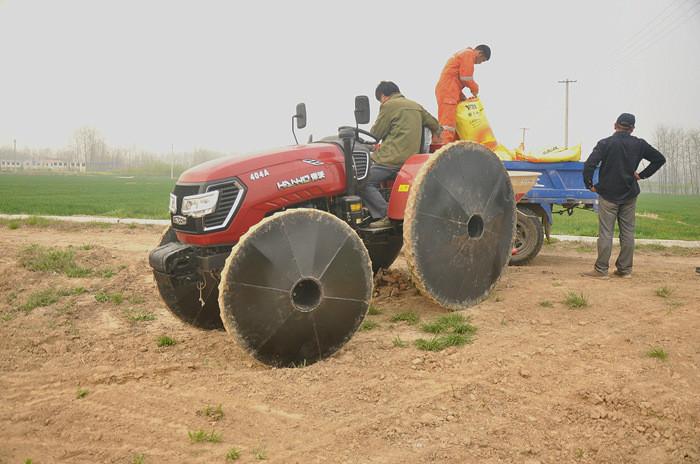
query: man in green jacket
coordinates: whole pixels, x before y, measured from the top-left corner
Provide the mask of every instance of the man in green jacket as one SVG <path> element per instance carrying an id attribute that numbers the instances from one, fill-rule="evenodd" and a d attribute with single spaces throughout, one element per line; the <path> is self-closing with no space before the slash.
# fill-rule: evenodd
<path id="1" fill-rule="evenodd" d="M 383 81 L 376 87 L 375 96 L 380 103 L 380 110 L 376 120 L 370 132 L 381 142 L 380 148 L 371 155 L 373 162 L 366 180 L 360 187 L 360 194 L 371 215 L 373 221 L 368 227 L 373 228 L 383 228 L 392 226 L 387 216 L 387 203 L 379 190 L 380 182 L 395 178 L 401 167 L 408 157 L 419 152 L 424 125 L 432 131 L 434 141 L 438 139 L 440 134 L 440 125 L 437 119 L 430 114 L 420 105 L 404 97 L 395 83 L 390 81 Z"/>

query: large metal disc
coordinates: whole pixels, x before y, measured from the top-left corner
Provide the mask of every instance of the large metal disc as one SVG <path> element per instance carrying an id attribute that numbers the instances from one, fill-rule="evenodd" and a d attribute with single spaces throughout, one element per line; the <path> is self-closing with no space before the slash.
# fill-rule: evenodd
<path id="1" fill-rule="evenodd" d="M 174 276 L 154 271 L 154 276 L 160 295 L 172 313 L 181 320 L 196 327 L 204 329 L 223 329 L 223 324 L 221 320 L 218 299 L 218 280 L 210 274 L 204 276 L 197 274 Z M 169 226 L 161 238 L 159 246 L 178 241 L 174 230 Z M 205 303 L 203 307 L 200 301 L 200 291 L 197 284 L 204 284 L 201 295 Z"/>
<path id="2" fill-rule="evenodd" d="M 250 229 L 240 240 L 227 260 L 222 276 L 219 301 L 224 325 L 255 358 L 268 365 L 285 366 L 310 364 L 330 355 L 339 349 L 355 332 L 366 314 L 372 294 L 372 271 L 368 253 L 358 235 L 345 223 L 331 214 L 311 209 L 295 209 L 272 215 Z"/>
<path id="3" fill-rule="evenodd" d="M 418 173 L 410 191 L 404 217 L 404 238 L 407 260 L 418 288 L 442 306 L 455 310 L 463 309 L 477 303 L 486 297 L 499 278 L 510 257 L 515 227 L 515 200 L 509 177 L 501 161 L 485 147 L 472 142 L 457 142 L 445 146 L 429 158 Z"/>

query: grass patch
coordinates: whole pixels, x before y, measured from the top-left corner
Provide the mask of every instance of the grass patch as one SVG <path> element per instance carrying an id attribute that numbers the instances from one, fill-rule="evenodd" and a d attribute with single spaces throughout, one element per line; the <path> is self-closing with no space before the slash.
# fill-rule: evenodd
<path id="1" fill-rule="evenodd" d="M 229 450 L 226 455 L 226 461 L 234 461 L 239 459 L 241 455 L 241 454 L 240 450 L 234 447 L 234 448 L 229 449 Z"/>
<path id="2" fill-rule="evenodd" d="M 581 293 L 569 292 L 566 296 L 564 303 L 571 309 L 580 309 L 588 306 L 588 302 L 585 296 Z"/>
<path id="3" fill-rule="evenodd" d="M 215 421 L 218 421 L 224 417 L 224 413 L 221 404 L 216 406 L 208 405 L 202 409 L 197 411 L 198 415 L 207 417 Z"/>
<path id="4" fill-rule="evenodd" d="M 44 307 L 49 306 L 59 301 L 60 298 L 57 292 L 53 289 L 47 289 L 30 294 L 25 304 L 21 305 L 20 308 L 23 311 L 28 312 L 38 307 Z"/>
<path id="5" fill-rule="evenodd" d="M 662 298 L 667 298 L 671 296 L 672 292 L 673 291 L 669 288 L 664 286 L 664 287 L 657 288 L 655 291 L 656 295 Z"/>
<path id="6" fill-rule="evenodd" d="M 124 301 L 124 297 L 122 293 L 118 292 L 110 293 L 102 291 L 96 293 L 94 297 L 97 302 L 101 303 L 105 303 L 110 302 L 114 304 L 120 304 Z"/>
<path id="7" fill-rule="evenodd" d="M 49 306 L 59 301 L 61 297 L 79 295 L 85 293 L 86 289 L 82 287 L 75 287 L 77 288 L 61 289 L 48 289 L 31 293 L 25 303 L 18 308 L 23 311 L 28 312 L 38 307 L 44 307 Z"/>
<path id="8" fill-rule="evenodd" d="M 373 305 L 370 305 L 368 309 L 368 315 L 380 315 L 382 312 L 379 308 Z"/>
<path id="9" fill-rule="evenodd" d="M 417 339 L 415 342 L 416 347 L 420 350 L 427 351 L 441 351 L 449 347 L 456 346 L 461 346 L 471 342 L 471 338 L 467 335 L 457 334 L 451 334 L 434 337 L 428 340 L 422 339 Z"/>
<path id="10" fill-rule="evenodd" d="M 217 443 L 221 442 L 221 435 L 217 433 L 213 430 L 210 432 L 206 432 L 202 430 L 195 431 L 188 431 L 189 440 L 193 443 L 199 443 L 206 442 Z"/>
<path id="11" fill-rule="evenodd" d="M 103 278 L 109 278 L 113 277 L 116 273 L 114 270 L 110 269 L 105 269 L 100 271 L 99 272 L 99 276 Z"/>
<path id="12" fill-rule="evenodd" d="M 666 360 L 668 358 L 668 354 L 663 348 L 659 347 L 656 347 L 651 349 L 645 354 L 649 357 L 658 359 L 662 361 Z"/>
<path id="13" fill-rule="evenodd" d="M 54 221 L 38 216 L 31 216 L 25 219 L 25 224 L 31 226 L 36 227 L 45 228 L 53 224 Z"/>
<path id="14" fill-rule="evenodd" d="M 380 326 L 377 322 L 369 320 L 365 320 L 361 325 L 359 329 L 359 330 L 364 331 L 370 331 Z"/>
<path id="15" fill-rule="evenodd" d="M 265 448 L 261 446 L 257 447 L 258 448 L 253 449 L 253 453 L 254 457 L 258 460 L 266 460 L 267 458 L 267 452 Z"/>
<path id="16" fill-rule="evenodd" d="M 152 321 L 156 319 L 155 314 L 144 310 L 134 309 L 136 308 L 131 308 L 127 310 L 126 309 L 125 314 L 126 318 L 131 322 L 139 322 Z"/>
<path id="17" fill-rule="evenodd" d="M 434 334 L 439 334 L 446 333 L 451 331 L 458 334 L 475 334 L 476 328 L 469 323 L 467 318 L 466 318 L 460 313 L 455 312 L 441 317 L 431 323 L 423 324 L 421 328 L 423 331 Z"/>
<path id="18" fill-rule="evenodd" d="M 547 300 L 544 300 L 540 302 L 539 305 L 540 306 L 544 308 L 551 308 L 553 307 L 553 303 L 551 301 Z"/>
<path id="19" fill-rule="evenodd" d="M 81 399 L 85 397 L 89 394 L 89 390 L 84 388 L 78 388 L 76 395 L 76 396 L 77 399 Z"/>
<path id="20" fill-rule="evenodd" d="M 138 454 L 134 456 L 132 460 L 132 464 L 144 464 L 145 462 L 145 458 L 144 454 Z"/>
<path id="21" fill-rule="evenodd" d="M 160 347 L 174 346 L 177 342 L 172 338 L 166 335 L 161 335 L 157 340 L 157 346 Z"/>
<path id="22" fill-rule="evenodd" d="M 21 224 L 20 221 L 16 220 L 11 220 L 9 221 L 8 221 L 7 225 L 10 230 L 15 230 L 19 228 Z"/>
<path id="23" fill-rule="evenodd" d="M 408 343 L 404 341 L 397 335 L 393 340 L 392 343 L 394 347 L 403 348 L 409 345 L 408 344 Z"/>
<path id="24" fill-rule="evenodd" d="M 31 271 L 38 272 L 53 272 L 65 275 L 72 278 L 77 277 L 87 277 L 93 273 L 88 269 L 80 266 L 75 262 L 75 251 L 69 248 L 64 250 L 44 247 L 39 245 L 33 244 L 23 249 L 20 253 L 20 264 L 25 268 Z"/>
<path id="25" fill-rule="evenodd" d="M 410 325 L 414 325 L 418 323 L 420 318 L 418 314 L 412 311 L 406 311 L 393 315 L 390 320 L 392 322 L 405 322 Z"/>
<path id="26" fill-rule="evenodd" d="M 416 347 L 421 350 L 428 351 L 440 351 L 453 346 L 461 346 L 472 342 L 473 336 L 477 331 L 476 327 L 469 323 L 469 319 L 465 317 L 460 313 L 452 313 L 441 317 L 430 323 L 423 324 L 421 328 L 423 331 L 436 335 L 430 339 L 418 339 L 414 342 Z"/>
<path id="27" fill-rule="evenodd" d="M 131 304 L 136 305 L 141 304 L 145 302 L 145 298 L 139 295 L 132 295 L 128 297 L 128 302 Z"/>

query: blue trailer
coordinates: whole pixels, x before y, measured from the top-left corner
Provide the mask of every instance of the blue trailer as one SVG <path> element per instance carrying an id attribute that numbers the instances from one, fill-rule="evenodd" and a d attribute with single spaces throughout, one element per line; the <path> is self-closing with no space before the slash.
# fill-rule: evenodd
<path id="1" fill-rule="evenodd" d="M 597 211 L 598 205 L 598 195 L 585 188 L 582 175 L 584 163 L 578 162 L 536 163 L 523 161 L 504 161 L 505 168 L 510 171 L 528 171 L 539 172 L 540 176 L 536 185 L 517 204 L 518 214 L 516 236 L 514 246 L 514 254 L 511 259 L 511 265 L 523 265 L 532 260 L 539 253 L 545 236 L 549 237 L 554 214 L 572 214 L 577 207 Z M 594 182 L 597 182 L 597 170 L 594 176 Z"/>

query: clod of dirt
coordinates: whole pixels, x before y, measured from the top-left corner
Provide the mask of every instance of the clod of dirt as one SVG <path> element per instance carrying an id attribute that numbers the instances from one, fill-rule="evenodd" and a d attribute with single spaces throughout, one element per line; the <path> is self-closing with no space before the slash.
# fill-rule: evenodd
<path id="1" fill-rule="evenodd" d="M 374 297 L 378 298 L 397 297 L 408 291 L 416 292 L 416 288 L 411 279 L 410 275 L 404 269 L 393 269 L 389 270 L 381 269 L 374 275 Z"/>

